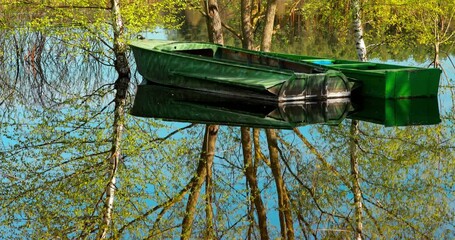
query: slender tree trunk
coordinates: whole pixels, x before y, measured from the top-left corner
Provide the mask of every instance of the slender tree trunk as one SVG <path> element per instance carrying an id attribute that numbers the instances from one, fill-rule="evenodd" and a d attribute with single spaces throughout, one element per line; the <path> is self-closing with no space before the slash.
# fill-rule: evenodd
<path id="1" fill-rule="evenodd" d="M 249 185 L 250 197 L 249 201 L 254 203 L 258 219 L 259 228 L 261 239 L 269 239 L 267 224 L 267 213 L 262 200 L 257 180 L 257 164 L 258 158 L 253 162 L 252 142 L 251 140 L 250 129 L 245 127 L 241 127 L 241 135 L 243 152 L 245 169 L 245 176 L 247 180 L 247 184 Z M 251 50 L 253 47 L 253 42 L 252 11 L 252 0 L 242 0 L 241 3 L 242 27 L 242 44 L 243 48 Z M 259 129 L 254 129 L 255 135 L 258 138 Z M 254 144 L 258 147 L 258 145 Z"/>
<path id="2" fill-rule="evenodd" d="M 270 166 L 274 177 L 278 195 L 279 216 L 281 233 L 283 239 L 294 239 L 294 233 L 290 203 L 285 184 L 281 174 L 281 169 L 279 159 L 278 149 L 276 131 L 272 129 L 266 129 L 267 138 L 270 156 Z M 261 51 L 270 51 L 271 47 L 275 17 L 277 6 L 277 0 L 267 0 L 267 7 L 265 23 L 261 45 Z"/>
<path id="3" fill-rule="evenodd" d="M 206 127 L 204 141 L 201 155 L 201 159 L 198 165 L 198 169 L 197 173 L 198 179 L 197 183 L 192 188 L 188 200 L 185 215 L 182 224 L 182 228 L 181 239 L 189 239 L 191 235 L 193 219 L 202 184 L 206 181 L 206 209 L 207 225 L 206 238 L 209 238 L 214 235 L 213 226 L 213 214 L 211 193 L 212 185 L 212 175 L 211 177 L 216 141 L 219 125 L 207 125 Z M 224 44 L 220 14 L 219 15 L 217 0 L 205 0 L 204 4 L 206 12 L 209 37 L 209 41 L 220 44 Z"/>
<path id="4" fill-rule="evenodd" d="M 251 50 L 253 46 L 253 36 L 252 15 L 251 17 L 252 9 L 252 1 L 250 0 L 241 0 L 241 8 L 242 28 L 242 44 L 243 48 L 245 48 Z"/>
<path id="5" fill-rule="evenodd" d="M 269 149 L 270 157 L 270 161 L 272 173 L 274 177 L 277 190 L 278 198 L 279 216 L 282 239 L 294 239 L 294 233 L 292 217 L 290 202 L 284 181 L 282 177 L 280 164 L 279 159 L 279 155 L 278 148 L 276 131 L 273 129 L 266 129 L 266 132 Z"/>
<path id="6" fill-rule="evenodd" d="M 212 175 L 213 159 L 215 148 L 215 142 L 214 142 L 210 144 L 212 144 L 213 151 L 212 149 L 213 155 L 207 157 L 206 166 L 207 171 L 206 180 L 206 193 L 205 197 L 206 203 L 206 235 L 205 233 L 206 239 L 213 239 L 215 238 L 214 234 L 213 221 L 212 192 L 213 194 Z M 216 141 L 216 135 L 215 138 L 211 139 L 211 141 Z"/>
<path id="7" fill-rule="evenodd" d="M 357 152 L 357 137 L 359 133 L 358 126 L 359 122 L 356 120 L 352 120 L 350 132 L 351 137 L 350 142 L 350 160 L 351 170 L 352 186 L 354 198 L 355 212 L 355 227 L 356 225 L 355 234 L 355 239 L 360 240 L 364 238 L 362 233 L 363 229 L 362 219 L 363 213 L 362 194 L 360 186 L 360 179 L 358 159 Z"/>
<path id="8" fill-rule="evenodd" d="M 203 145 L 201 154 L 196 173 L 196 182 L 192 187 L 188 198 L 185 215 L 182 224 L 182 228 L 181 239 L 190 239 L 192 229 L 192 225 L 197 204 L 197 203 L 202 185 L 206 179 L 207 173 L 207 167 L 212 165 L 214 157 L 216 141 L 218 130 L 218 125 L 207 125 L 206 127 Z"/>
<path id="9" fill-rule="evenodd" d="M 205 180 L 207 172 L 205 159 L 201 156 L 199 160 L 195 178 L 195 183 L 192 187 L 187 201 L 186 209 L 184 218 L 182 222 L 182 228 L 181 239 L 190 239 L 192 227 L 192 224 L 194 219 L 194 215 L 196 208 L 197 202 L 199 198 L 200 190 Z M 204 141 L 204 145 L 206 145 L 206 141 Z M 205 155 L 203 152 L 201 155 Z"/>
<path id="10" fill-rule="evenodd" d="M 217 0 L 204 0 L 205 9 L 207 18 L 208 28 L 209 40 L 212 42 L 220 44 L 224 44 L 224 41 L 222 29 L 222 24 L 219 11 Z"/>
<path id="11" fill-rule="evenodd" d="M 357 148 L 358 131 L 359 123 L 357 120 L 352 120 L 351 124 L 350 135 L 350 162 L 351 168 L 352 190 L 354 196 L 355 214 L 355 239 L 360 240 L 364 238 L 362 233 L 363 229 L 362 218 L 363 214 L 362 193 L 360 187 L 360 178 Z M 367 52 L 366 47 L 363 36 L 363 28 L 361 20 L 361 13 L 360 0 L 353 0 L 353 14 L 354 18 L 353 21 L 354 35 L 356 43 L 356 48 L 359 61 L 367 61 Z"/>
<path id="12" fill-rule="evenodd" d="M 435 42 L 434 47 L 434 62 L 433 60 L 434 64 L 435 69 L 436 68 L 440 67 L 440 63 L 439 56 L 440 52 L 439 47 L 440 43 L 439 42 Z"/>
<path id="13" fill-rule="evenodd" d="M 254 203 L 258 216 L 259 228 L 261 239 L 269 239 L 267 227 L 267 220 L 266 211 L 261 197 L 257 179 L 257 165 L 253 163 L 252 146 L 250 133 L 250 129 L 242 126 L 241 131 L 242 147 L 243 151 L 245 170 L 245 174 L 248 183 L 250 187 L 250 195 Z"/>
<path id="14" fill-rule="evenodd" d="M 361 13 L 360 0 L 355 0 L 352 2 L 353 6 L 353 15 L 354 17 L 353 22 L 354 38 L 355 36 L 356 47 L 358 58 L 361 61 L 367 61 L 367 52 L 366 47 L 363 36 L 363 28 L 361 18 Z"/>
<path id="15" fill-rule="evenodd" d="M 433 66 L 436 68 L 440 67 L 440 62 L 439 58 L 440 50 L 440 43 L 441 43 L 439 31 L 438 30 L 440 26 L 440 21 L 438 16 L 438 19 L 435 19 L 434 30 L 434 35 L 435 39 L 434 46 L 434 53 Z"/>
<path id="16" fill-rule="evenodd" d="M 262 39 L 261 48 L 262 51 L 270 51 L 271 47 L 273 33 L 274 23 L 276 13 L 277 5 L 277 0 L 267 0 L 267 7 L 265 23 Z"/>
<path id="17" fill-rule="evenodd" d="M 120 12 L 119 0 L 111 0 L 113 20 L 114 43 L 115 63 L 114 62 L 115 68 L 119 75 L 115 83 L 115 87 L 116 91 L 113 129 L 111 155 L 109 159 L 110 161 L 110 169 L 108 175 L 108 183 L 105 190 L 106 194 L 103 216 L 100 226 L 97 238 L 102 239 L 106 238 L 110 226 L 112 221 L 113 208 L 116 186 L 116 175 L 118 170 L 119 162 L 121 158 L 121 147 L 122 135 L 124 127 L 124 121 L 126 100 L 129 82 L 130 82 L 130 70 L 126 54 L 126 43 L 122 42 L 124 27 Z"/>
<path id="18" fill-rule="evenodd" d="M 253 239 L 253 235 L 256 223 L 255 225 L 255 221 L 254 214 L 255 208 L 253 198 L 251 195 L 251 189 L 250 189 L 248 181 L 247 180 L 245 184 L 248 192 L 247 194 L 248 204 L 247 208 L 248 212 L 247 218 L 249 223 L 246 240 L 250 240 Z"/>

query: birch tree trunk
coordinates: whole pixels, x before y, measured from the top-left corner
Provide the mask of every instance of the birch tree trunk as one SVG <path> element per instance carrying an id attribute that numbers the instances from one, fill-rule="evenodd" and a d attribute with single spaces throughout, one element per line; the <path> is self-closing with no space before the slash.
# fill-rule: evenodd
<path id="1" fill-rule="evenodd" d="M 360 179 L 358 158 L 357 141 L 358 135 L 359 133 L 358 128 L 359 122 L 356 120 L 352 120 L 350 132 L 351 137 L 350 140 L 350 161 L 351 169 L 352 189 L 354 197 L 355 213 L 355 227 L 356 225 L 355 234 L 355 239 L 359 240 L 363 239 L 363 226 L 362 221 L 363 213 L 362 192 L 360 186 Z"/>
<path id="2" fill-rule="evenodd" d="M 363 229 L 362 218 L 363 214 L 362 193 L 360 186 L 360 178 L 358 158 L 357 149 L 357 142 L 359 131 L 358 132 L 359 122 L 356 120 L 352 120 L 351 124 L 349 145 L 350 149 L 350 160 L 351 170 L 352 188 L 352 192 L 354 196 L 355 214 L 355 239 L 359 240 L 363 239 Z M 353 14 L 354 18 L 353 21 L 354 34 L 356 45 L 357 54 L 360 61 L 367 61 L 367 54 L 366 47 L 363 36 L 363 28 L 361 18 L 361 13 L 360 0 L 355 0 L 352 2 L 353 6 Z"/>
<path id="3" fill-rule="evenodd" d="M 356 47 L 358 58 L 361 61 L 367 61 L 367 52 L 366 47 L 363 36 L 363 28 L 361 18 L 361 13 L 360 0 L 355 0 L 352 2 L 353 6 L 353 15 L 354 17 L 353 22 L 354 38 L 355 36 Z"/>
<path id="4" fill-rule="evenodd" d="M 434 45 L 434 54 L 433 65 L 435 68 L 439 68 L 440 66 L 439 53 L 440 55 L 440 48 L 441 38 L 438 30 L 440 26 L 440 24 L 439 15 L 438 18 L 434 20 L 434 36 L 435 40 Z"/>
<path id="5" fill-rule="evenodd" d="M 130 70 L 126 54 L 127 48 L 126 44 L 122 41 L 123 37 L 124 27 L 120 11 L 119 0 L 111 0 L 112 9 L 111 9 L 113 17 L 114 47 L 115 60 L 114 64 L 119 76 L 115 83 L 116 94 L 114 99 L 115 105 L 111 153 L 109 160 L 110 160 L 110 169 L 108 175 L 108 182 L 105 191 L 106 194 L 102 220 L 100 226 L 97 238 L 102 239 L 106 238 L 110 226 L 112 221 L 113 209 L 116 186 L 116 176 L 121 156 L 121 147 L 122 135 L 124 127 L 124 122 L 126 99 L 130 77 Z"/>

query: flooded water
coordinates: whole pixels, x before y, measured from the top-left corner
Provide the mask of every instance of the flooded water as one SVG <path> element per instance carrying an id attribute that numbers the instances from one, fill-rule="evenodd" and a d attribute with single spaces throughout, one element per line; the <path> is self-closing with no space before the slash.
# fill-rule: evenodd
<path id="1" fill-rule="evenodd" d="M 258 140 L 254 142 L 253 154 L 261 197 L 265 205 L 270 236 L 274 238 L 280 236 L 277 192 L 270 164 L 269 143 L 264 129 L 277 129 L 277 144 L 282 177 L 288 192 L 296 238 L 352 238 L 355 224 L 354 196 L 355 182 L 351 160 L 358 159 L 358 181 L 361 192 L 363 233 L 366 238 L 454 238 L 455 198 L 454 117 L 453 112 L 455 69 L 448 57 L 441 59 L 446 72 L 441 78 L 438 97 L 394 100 L 362 99 L 319 102 L 301 102 L 292 104 L 262 103 L 172 89 L 153 85 L 137 100 L 140 104 L 132 109 L 137 87 L 143 78 L 133 70 L 127 106 L 129 113 L 125 120 L 121 164 L 118 173 L 112 235 L 121 238 L 179 238 L 188 194 L 188 184 L 195 174 L 204 138 L 205 123 L 219 124 L 213 168 L 213 189 L 212 196 L 216 237 L 223 239 L 232 239 L 247 235 L 251 220 L 250 187 L 245 179 L 245 166 L 242 149 L 240 126 L 259 129 Z M 20 33 L 3 32 L 2 36 L 0 104 L 0 167 L 1 235 L 37 238 L 80 237 L 98 223 L 101 210 L 112 139 L 114 84 L 117 74 L 108 59 L 97 61 L 95 56 L 71 48 L 54 38 L 34 33 Z M 193 225 L 193 238 L 202 238 L 205 228 L 204 186 L 203 186 Z M 410 57 L 404 61 L 376 59 L 372 61 L 426 67 L 429 62 L 417 62 Z M 176 32 L 162 32 L 145 36 L 153 38 L 175 38 Z M 352 125 L 358 120 L 358 132 L 352 132 Z M 288 52 L 301 53 L 303 47 Z M 259 237 L 257 228 L 254 236 Z"/>

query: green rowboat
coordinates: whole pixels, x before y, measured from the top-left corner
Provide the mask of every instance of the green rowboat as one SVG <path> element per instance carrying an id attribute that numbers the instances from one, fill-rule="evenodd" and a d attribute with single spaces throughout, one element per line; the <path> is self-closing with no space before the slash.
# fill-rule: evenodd
<path id="1" fill-rule="evenodd" d="M 352 84 L 348 82 L 344 75 L 339 71 L 333 70 L 325 71 L 314 71 L 314 67 L 306 63 L 274 57 L 263 57 L 262 52 L 246 51 L 209 43 L 192 43 L 155 40 L 136 40 L 129 43 L 132 49 L 136 62 L 138 71 L 145 79 L 144 84 L 155 83 L 189 89 L 220 93 L 239 96 L 246 96 L 250 98 L 266 99 L 276 101 L 337 98 L 350 96 Z M 239 57 L 247 57 L 249 62 L 245 62 Z"/>
<path id="2" fill-rule="evenodd" d="M 363 97 L 374 97 L 390 99 L 399 98 L 424 97 L 432 97 L 437 96 L 441 70 L 432 68 L 424 68 L 367 62 L 363 62 L 322 58 L 288 54 L 253 51 L 210 43 L 177 42 L 158 40 L 144 40 L 131 40 L 130 45 L 133 51 L 139 73 L 148 81 L 185 88 L 239 95 L 248 95 L 252 97 L 276 99 L 280 101 L 310 99 L 319 99 L 349 96 L 354 83 L 357 87 L 355 93 Z M 346 82 L 345 75 L 350 83 Z"/>

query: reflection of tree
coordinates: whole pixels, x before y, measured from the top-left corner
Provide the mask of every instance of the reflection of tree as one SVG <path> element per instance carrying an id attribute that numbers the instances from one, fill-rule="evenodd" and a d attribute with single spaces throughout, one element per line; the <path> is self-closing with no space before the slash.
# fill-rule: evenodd
<path id="1" fill-rule="evenodd" d="M 436 126 L 401 128 L 384 128 L 372 124 L 305 127 L 292 131 L 256 130 L 225 127 L 208 129 L 194 124 L 184 125 L 169 125 L 159 121 L 133 118 L 121 113 L 126 119 L 117 118 L 123 125 L 121 147 L 112 148 L 114 118 L 112 69 L 94 61 L 93 54 L 106 62 L 110 60 L 102 54 L 110 51 L 93 38 L 84 41 L 88 48 L 71 47 L 74 41 L 57 37 L 48 32 L 41 36 L 33 31 L 2 35 L 4 46 L 16 46 L 9 50 L 5 47 L 2 56 L 10 61 L 1 62 L 9 71 L 1 73 L 2 82 L 1 107 L 8 106 L 7 113 L 3 112 L 0 130 L 2 144 L 0 148 L 0 176 L 2 183 L 0 189 L 1 235 L 31 238 L 93 238 L 103 229 L 111 238 L 179 238 L 184 228 L 188 238 L 261 238 L 265 239 L 283 236 L 290 238 L 352 238 L 356 232 L 365 238 L 428 238 L 451 237 L 454 219 L 453 194 L 454 178 L 452 114 L 444 115 L 444 124 Z M 44 97 L 45 108 L 28 100 L 39 96 L 33 86 L 33 71 L 25 71 L 25 55 L 43 42 L 45 51 L 41 51 L 41 68 L 48 85 L 40 90 Z M 115 189 L 115 201 L 108 223 L 99 224 L 109 203 L 103 193 L 107 189 Z M 119 98 L 124 111 L 128 110 L 129 95 L 124 90 Z M 355 203 L 362 203 L 362 221 L 355 222 Z M 117 167 L 115 185 L 107 181 L 112 179 L 113 166 Z M 125 90 L 126 81 L 118 81 L 115 87 Z M 201 139 L 212 139 L 205 142 L 201 152 Z M 355 188 L 363 190 L 360 195 L 355 194 Z M 9 66 L 6 62 L 22 62 Z"/>

